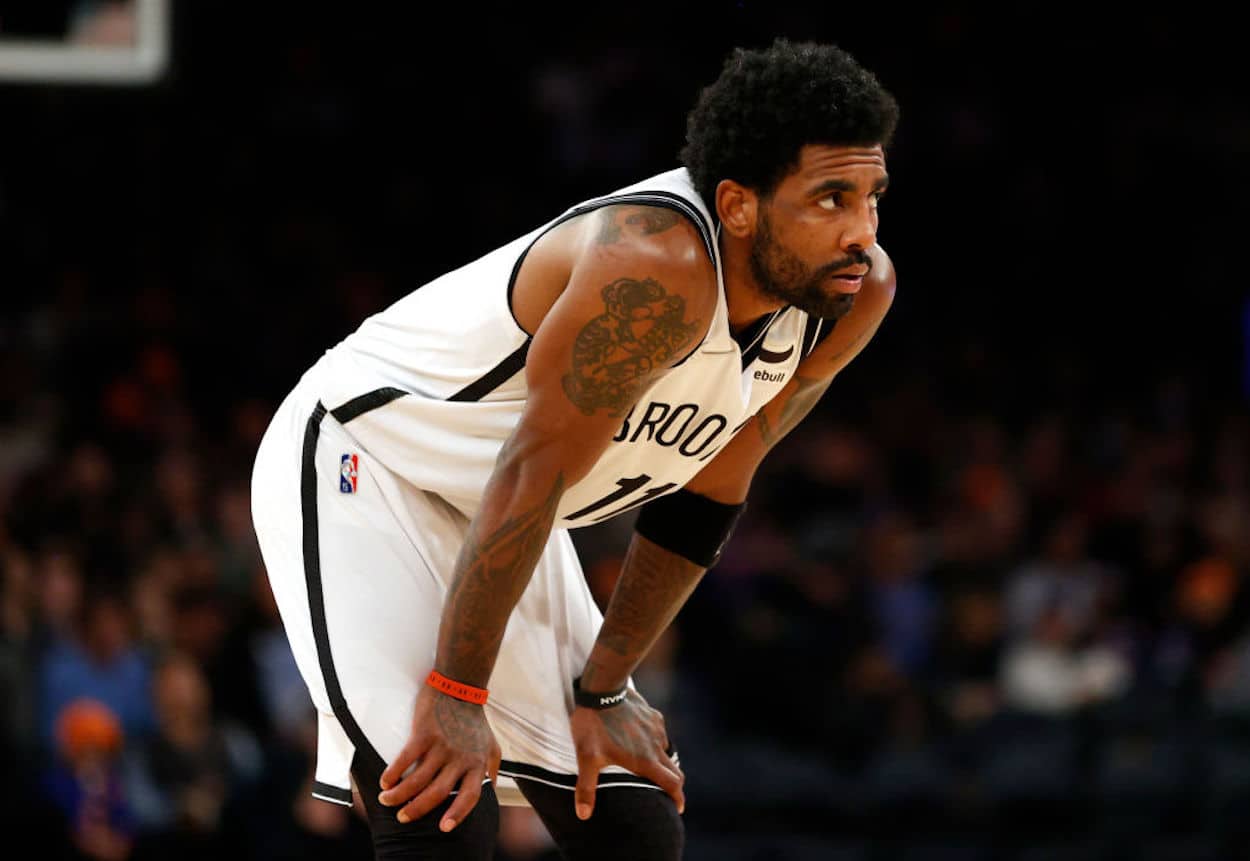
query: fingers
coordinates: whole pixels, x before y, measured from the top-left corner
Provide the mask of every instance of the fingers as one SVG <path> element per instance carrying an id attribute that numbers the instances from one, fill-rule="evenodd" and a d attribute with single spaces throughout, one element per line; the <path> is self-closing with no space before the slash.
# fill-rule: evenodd
<path id="1" fill-rule="evenodd" d="M 440 829 L 444 832 L 450 832 L 460 822 L 469 815 L 480 798 L 483 776 L 480 772 L 473 770 L 466 772 L 460 783 L 458 794 L 440 822 Z"/>
<path id="2" fill-rule="evenodd" d="M 652 780 L 674 800 L 679 814 L 684 812 L 685 803 L 683 786 L 684 782 L 684 773 L 666 757 L 658 760 L 648 761 L 641 773 Z"/>
<path id="3" fill-rule="evenodd" d="M 665 721 L 661 713 L 653 710 L 653 728 L 658 745 L 660 755 L 653 761 L 654 769 L 653 779 L 674 799 L 679 813 L 684 812 L 684 794 L 682 788 L 684 784 L 684 774 L 678 765 L 674 763 L 669 753 L 671 746 Z"/>
<path id="4" fill-rule="evenodd" d="M 501 750 L 496 743 L 492 750 L 487 773 L 493 787 L 498 787 L 498 782 L 499 772 L 501 765 Z"/>
<path id="5" fill-rule="evenodd" d="M 680 767 L 671 758 L 666 755 L 661 754 L 653 761 L 656 768 L 668 774 L 680 785 L 684 784 L 684 773 Z"/>
<path id="6" fill-rule="evenodd" d="M 662 755 L 657 759 L 645 760 L 637 764 L 633 771 L 641 776 L 649 778 L 673 799 L 679 814 L 684 812 L 685 806 L 684 787 L 684 773 L 667 757 Z M 575 808 L 578 818 L 584 820 L 589 819 L 593 812 L 599 773 L 602 767 L 602 761 L 591 757 L 587 757 L 579 760 L 578 775 L 575 791 Z"/>
<path id="7" fill-rule="evenodd" d="M 414 798 L 400 809 L 396 817 L 399 822 L 405 823 L 419 819 L 446 800 L 464 773 L 463 769 L 447 764 L 439 773 L 435 779 L 431 782 Z"/>
<path id="8" fill-rule="evenodd" d="M 575 811 L 579 819 L 584 820 L 589 819 L 593 812 L 598 776 L 602 764 L 597 758 L 579 757 L 577 782 L 575 788 Z"/>
<path id="9" fill-rule="evenodd" d="M 436 755 L 432 750 L 428 755 L 421 760 L 416 768 L 398 783 L 379 794 L 378 798 L 380 803 L 386 806 L 397 806 L 410 800 L 429 784 L 442 768 L 446 761 L 445 757 Z"/>
<path id="10" fill-rule="evenodd" d="M 385 791 L 390 789 L 400 781 L 405 770 L 424 753 L 424 745 L 414 740 L 410 740 L 401 750 L 394 760 L 389 764 L 383 772 L 380 781 L 380 788 Z"/>

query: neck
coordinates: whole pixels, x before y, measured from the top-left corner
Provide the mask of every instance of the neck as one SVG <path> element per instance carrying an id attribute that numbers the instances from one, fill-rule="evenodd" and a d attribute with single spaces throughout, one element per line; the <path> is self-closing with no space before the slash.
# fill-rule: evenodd
<path id="1" fill-rule="evenodd" d="M 759 288 L 752 272 L 749 260 L 749 245 L 722 232 L 720 239 L 720 246 L 729 325 L 732 333 L 736 334 L 762 316 L 784 306 L 784 302 L 766 295 Z"/>

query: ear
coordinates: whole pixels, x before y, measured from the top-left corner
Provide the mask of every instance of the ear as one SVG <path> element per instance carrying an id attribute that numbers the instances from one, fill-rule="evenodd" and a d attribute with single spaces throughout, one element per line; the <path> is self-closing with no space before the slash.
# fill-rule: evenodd
<path id="1" fill-rule="evenodd" d="M 740 239 L 749 237 L 754 233 L 759 202 L 758 197 L 754 191 L 732 180 L 721 180 L 716 189 L 716 202 L 717 214 L 725 231 Z"/>

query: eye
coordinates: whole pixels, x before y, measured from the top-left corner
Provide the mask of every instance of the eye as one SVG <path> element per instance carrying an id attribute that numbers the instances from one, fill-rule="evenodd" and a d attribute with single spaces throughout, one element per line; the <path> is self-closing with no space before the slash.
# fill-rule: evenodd
<path id="1" fill-rule="evenodd" d="M 878 191 L 870 194 L 870 207 L 875 210 L 879 206 L 880 202 L 885 195 L 885 191 Z"/>
<path id="2" fill-rule="evenodd" d="M 842 193 L 839 191 L 835 191 L 819 200 L 818 203 L 823 209 L 831 211 L 842 205 Z"/>

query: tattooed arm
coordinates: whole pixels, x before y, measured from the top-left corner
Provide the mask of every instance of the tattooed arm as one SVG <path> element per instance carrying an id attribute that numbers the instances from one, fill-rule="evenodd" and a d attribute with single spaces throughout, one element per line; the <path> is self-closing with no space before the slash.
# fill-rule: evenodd
<path id="1" fill-rule="evenodd" d="M 622 572 L 608 604 L 603 624 L 582 675 L 582 687 L 589 691 L 611 691 L 621 688 L 664 630 L 668 627 L 699 581 L 706 569 L 635 534 L 623 562 Z"/>
<path id="2" fill-rule="evenodd" d="M 853 308 L 818 348 L 799 365 L 795 378 L 740 431 L 730 443 L 685 488 L 722 503 L 735 504 L 745 501 L 755 469 L 769 450 L 811 410 L 837 374 L 860 352 L 875 332 L 893 300 L 894 274 L 888 258 L 879 248 L 873 250 L 874 266 Z M 620 689 L 680 610 L 705 572 L 704 568 L 635 534 L 605 614 L 605 619 L 582 674 L 582 687 L 589 692 L 606 692 Z M 655 766 L 654 750 L 669 747 L 662 717 L 630 689 L 626 702 L 605 711 L 576 708 L 571 721 L 580 765 L 575 795 L 578 817 L 589 817 L 594 802 L 596 774 L 603 765 L 615 761 L 638 773 L 646 773 L 639 765 Z M 684 802 L 680 795 L 674 795 L 680 808 Z"/>
<path id="3" fill-rule="evenodd" d="M 563 490 L 581 479 L 593 466 L 644 389 L 693 349 L 708 327 L 716 299 L 716 282 L 695 227 L 670 210 L 636 206 L 612 208 L 588 224 L 566 289 L 552 305 L 534 335 L 526 363 L 528 399 L 519 424 L 501 452 L 460 556 L 443 614 L 435 668 L 451 678 L 476 686 L 486 686 L 508 617 L 545 546 Z"/>
<path id="4" fill-rule="evenodd" d="M 715 276 L 695 226 L 667 210 L 637 206 L 611 208 L 585 220 L 581 230 L 564 234 L 571 251 L 563 291 L 549 291 L 549 284 L 536 285 L 552 299 L 538 316 L 532 307 L 518 308 L 518 320 L 540 317 L 526 359 L 527 403 L 516 428 L 500 452 L 455 567 L 441 619 L 434 668 L 453 681 L 487 688 L 508 620 L 546 545 L 563 492 L 591 469 L 642 392 L 696 346 L 708 328 L 717 297 Z M 410 741 L 382 774 L 382 804 L 401 805 L 400 821 L 420 818 L 458 786 L 461 792 L 444 817 L 442 827 L 448 831 L 470 811 L 479 797 L 483 773 L 497 769 L 499 754 L 480 706 L 446 696 L 423 684 L 416 704 Z M 419 759 L 419 767 L 401 780 L 406 769 Z"/>
<path id="5" fill-rule="evenodd" d="M 620 576 L 605 613 L 605 619 L 581 677 L 582 689 L 593 692 L 615 691 L 623 687 L 638 664 L 676 615 L 707 570 L 635 533 L 629 546 Z M 575 709 L 571 722 L 580 767 L 575 792 L 576 815 L 587 819 L 593 811 L 597 774 L 608 763 L 618 763 L 640 774 L 671 766 L 666 754 L 670 748 L 663 717 L 630 688 L 625 702 L 606 710 Z M 680 813 L 684 808 L 684 794 L 674 795 Z"/>
<path id="6" fill-rule="evenodd" d="M 807 415 L 830 385 L 834 376 L 860 352 L 879 326 L 893 299 L 895 274 L 884 252 L 876 249 L 873 268 L 856 303 L 830 335 L 800 365 L 795 376 L 708 465 L 686 485 L 687 489 L 728 505 L 744 502 L 755 470 L 768 451 Z M 705 569 L 635 534 L 624 562 L 622 572 L 606 610 L 604 622 L 583 674 L 583 687 L 591 691 L 611 691 L 621 687 L 693 591 Z"/>

